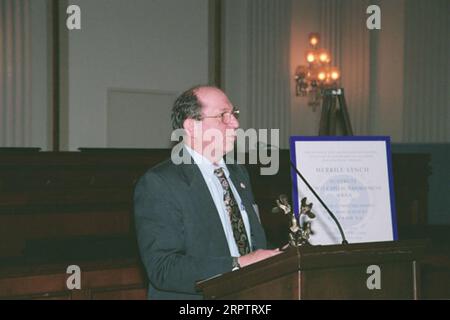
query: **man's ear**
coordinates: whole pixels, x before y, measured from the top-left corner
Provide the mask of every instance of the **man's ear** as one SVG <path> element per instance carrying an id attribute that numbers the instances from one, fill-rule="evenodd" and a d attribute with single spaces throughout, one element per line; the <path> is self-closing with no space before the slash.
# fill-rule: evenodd
<path id="1" fill-rule="evenodd" d="M 194 135 L 194 128 L 195 120 L 190 118 L 186 119 L 185 119 L 183 123 L 183 127 L 186 132 L 188 136 L 193 137 Z"/>

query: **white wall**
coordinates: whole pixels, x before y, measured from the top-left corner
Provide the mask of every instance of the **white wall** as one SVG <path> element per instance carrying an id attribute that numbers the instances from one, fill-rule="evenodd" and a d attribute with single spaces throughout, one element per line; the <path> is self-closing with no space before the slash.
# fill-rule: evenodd
<path id="1" fill-rule="evenodd" d="M 172 92 L 154 91 L 138 91 L 127 89 L 120 90 L 108 90 L 107 127 L 107 146 L 111 148 L 170 148 L 173 144 L 169 138 L 172 132 L 172 127 L 167 123 L 171 117 L 171 109 L 167 106 L 171 106 L 176 98 L 177 94 Z"/>
<path id="2" fill-rule="evenodd" d="M 248 129 L 250 122 L 250 116 L 247 111 L 248 97 L 247 99 L 248 83 L 248 32 L 247 28 L 248 6 L 246 1 L 238 0 L 226 0 L 223 2 L 222 37 L 222 81 L 223 87 L 232 103 L 239 107 L 241 111 L 239 120 L 241 128 Z"/>
<path id="3" fill-rule="evenodd" d="M 405 65 L 403 134 L 406 142 L 450 142 L 450 0 L 435 0 L 427 2 L 416 0 L 407 0 L 405 4 Z"/>
<path id="4" fill-rule="evenodd" d="M 82 29 L 70 31 L 68 37 L 68 71 L 69 149 L 74 151 L 79 147 L 107 147 L 107 93 L 109 88 L 117 89 L 174 91 L 178 92 L 196 84 L 208 83 L 208 0 L 199 0 L 79 0 L 70 2 L 81 7 Z M 166 121 L 170 127 L 170 119 L 149 119 L 150 126 L 152 121 Z"/>
<path id="5" fill-rule="evenodd" d="M 291 81 L 289 73 L 290 25 L 291 0 L 249 0 L 245 1 L 233 0 L 225 1 L 223 65 L 223 77 L 224 89 L 229 95 L 233 103 L 239 106 L 242 112 L 242 118 L 240 124 L 242 128 L 269 129 L 279 129 L 280 141 L 267 141 L 272 145 L 278 145 L 283 148 L 287 147 L 290 130 L 290 102 L 289 85 Z"/>
<path id="6" fill-rule="evenodd" d="M 305 65 L 305 52 L 309 49 L 308 44 L 308 36 L 310 32 L 317 32 L 320 27 L 320 1 L 307 0 L 303 1 L 293 0 L 292 5 L 291 32 L 291 39 L 290 72 L 291 80 L 290 84 L 291 92 L 291 135 L 317 135 L 319 130 L 320 108 L 313 112 L 312 108 L 307 106 L 307 99 L 295 96 L 295 86 L 294 77 L 297 66 L 301 65 Z"/>
<path id="7" fill-rule="evenodd" d="M 358 135 L 390 135 L 394 141 L 402 141 L 403 87 L 403 68 L 404 0 L 390 1 L 381 0 L 377 2 L 380 6 L 382 14 L 382 29 L 370 31 L 366 28 L 366 9 L 371 2 L 366 0 L 340 1 L 322 0 L 318 1 L 306 0 L 293 0 L 293 12 L 291 42 L 291 65 L 292 75 L 298 65 L 306 65 L 305 53 L 309 48 L 307 35 L 311 32 L 319 32 L 321 36 L 321 45 L 332 52 L 333 57 L 332 64 L 338 66 L 343 74 L 340 84 L 345 90 L 345 95 L 354 133 Z M 293 134 L 318 135 L 319 121 L 321 107 L 317 108 L 315 112 L 307 106 L 305 98 L 295 96 L 295 89 L 293 85 L 291 89 L 292 101 L 292 122 Z"/>
<path id="8" fill-rule="evenodd" d="M 378 62 L 378 77 L 376 87 L 376 93 L 378 97 L 376 109 L 376 114 L 373 134 L 386 135 L 391 136 L 393 142 L 400 142 L 407 141 L 403 134 L 404 94 L 403 88 L 404 82 L 404 42 L 405 4 L 404 0 L 388 1 L 390 0 L 383 0 L 379 2 L 382 13 L 382 29 L 379 33 Z"/>
<path id="9" fill-rule="evenodd" d="M 48 128 L 51 124 L 48 118 L 49 113 L 48 80 L 48 63 L 47 59 L 48 55 L 47 20 L 47 0 L 33 0 L 31 3 L 31 43 L 32 52 L 31 57 L 32 61 L 31 98 L 32 115 L 31 116 L 31 147 L 39 147 L 43 150 L 48 150 L 49 145 L 48 136 Z"/>
<path id="10" fill-rule="evenodd" d="M 45 68 L 46 62 L 46 41 L 45 37 L 46 27 L 45 2 L 40 0 L 36 1 L 24 0 L 26 1 L 0 1 L 0 142 L 0 147 L 26 147 L 35 146 L 44 147 L 45 139 L 46 76 Z M 34 81 L 38 84 L 32 87 Z"/>
<path id="11" fill-rule="evenodd" d="M 294 74 L 297 66 L 306 63 L 304 54 L 308 48 L 308 33 L 320 32 L 323 45 L 333 53 L 333 61 L 342 71 L 341 85 L 344 89 L 354 133 L 358 135 L 389 135 L 394 142 L 450 142 L 450 127 L 448 119 L 450 90 L 446 90 L 450 77 L 448 44 L 450 25 L 445 17 L 450 2 L 443 0 L 436 0 L 429 3 L 421 0 L 376 0 L 381 9 L 381 30 L 370 31 L 366 28 L 367 8 L 374 1 L 366 0 L 292 0 L 290 43 L 290 134 L 295 135 L 318 135 L 321 107 L 314 112 L 307 104 L 306 98 L 295 96 Z M 224 77 L 225 87 L 236 100 L 236 104 L 246 103 L 248 89 L 251 85 L 249 72 L 252 58 L 247 54 L 252 41 L 247 38 L 250 33 L 245 17 L 255 15 L 271 15 L 271 12 L 258 9 L 253 13 L 249 11 L 248 1 L 226 0 L 225 20 Z M 426 39 L 435 44 L 433 50 L 425 45 Z M 280 76 L 285 72 L 274 65 L 274 69 Z M 266 115 L 262 114 L 259 123 L 267 123 Z M 274 60 L 267 59 L 266 64 L 275 64 Z M 243 119 L 249 126 L 250 116 Z M 428 8 L 421 11 L 421 6 Z M 264 39 L 264 34 L 257 39 Z"/>
<path id="12" fill-rule="evenodd" d="M 68 126 L 63 125 L 62 132 L 68 129 L 68 148 L 75 151 L 78 147 L 108 147 L 108 90 L 152 91 L 177 92 L 195 84 L 208 82 L 208 0 L 75 0 L 70 2 L 81 6 L 82 20 L 82 31 L 68 31 Z M 292 134 L 317 135 L 321 108 L 314 112 L 306 104 L 305 100 L 295 96 L 293 76 L 297 65 L 304 63 L 304 53 L 307 48 L 307 34 L 312 31 L 329 30 L 322 35 L 331 43 L 340 34 L 342 39 L 331 48 L 339 53 L 337 58 L 343 71 L 343 81 L 352 123 L 357 134 L 391 135 L 394 142 L 449 142 L 450 127 L 446 124 L 449 103 L 439 103 L 437 98 L 430 99 L 434 86 L 428 85 L 424 90 L 413 90 L 412 84 L 420 85 L 421 78 L 409 82 L 413 93 L 416 112 L 403 112 L 410 104 L 406 98 L 404 86 L 408 72 L 404 69 L 405 59 L 413 59 L 415 55 L 405 52 L 405 36 L 413 31 L 405 29 L 405 22 L 415 18 L 407 8 L 405 1 L 378 0 L 382 10 L 382 30 L 369 32 L 376 35 L 376 48 L 369 48 L 365 28 L 366 13 L 352 5 L 363 7 L 369 0 L 344 1 L 328 0 L 292 0 L 289 80 L 291 100 L 288 124 L 283 124 Z M 242 126 L 246 128 L 270 123 L 267 117 L 274 117 L 266 112 L 246 113 L 251 85 L 255 85 L 251 70 L 249 16 L 265 12 L 249 12 L 249 1 L 224 0 L 223 84 L 233 103 L 242 108 Z M 31 4 L 32 30 L 32 145 L 48 149 L 49 143 L 48 47 L 46 0 L 32 0 Z M 352 24 L 348 21 L 357 11 L 363 19 Z M 416 51 L 423 47 L 422 43 L 411 43 L 411 38 L 408 46 Z M 361 55 L 372 58 L 373 66 L 365 65 Z M 445 86 L 450 76 L 442 70 L 440 74 L 446 81 L 437 82 Z M 369 78 L 370 68 L 377 70 L 376 77 Z M 149 119 L 150 125 L 164 120 Z M 434 100 L 433 109 L 427 105 Z M 414 70 L 423 68 L 417 65 Z M 355 68 L 358 63 L 362 69 Z"/>

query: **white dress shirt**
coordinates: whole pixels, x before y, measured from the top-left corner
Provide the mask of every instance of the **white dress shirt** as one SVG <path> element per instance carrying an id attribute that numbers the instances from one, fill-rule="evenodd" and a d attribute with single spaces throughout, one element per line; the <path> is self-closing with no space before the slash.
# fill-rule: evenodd
<path id="1" fill-rule="evenodd" d="M 231 256 L 238 257 L 240 256 L 233 234 L 232 228 L 228 213 L 225 206 L 224 199 L 224 190 L 218 178 L 214 173 L 214 169 L 223 168 L 224 172 L 242 216 L 246 231 L 250 247 L 251 248 L 250 226 L 247 213 L 239 195 L 229 176 L 229 172 L 223 159 L 216 165 L 185 144 L 186 149 L 190 154 L 194 161 L 198 166 L 207 185 L 220 217 L 231 255 Z"/>

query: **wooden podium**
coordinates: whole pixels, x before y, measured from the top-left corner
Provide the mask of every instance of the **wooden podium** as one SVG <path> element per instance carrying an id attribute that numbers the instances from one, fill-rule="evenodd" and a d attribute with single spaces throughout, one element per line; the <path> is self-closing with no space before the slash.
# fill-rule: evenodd
<path id="1" fill-rule="evenodd" d="M 198 283 L 198 287 L 202 290 L 205 299 L 280 299 L 287 300 L 310 299 L 419 299 L 420 285 L 420 272 L 418 263 L 426 248 L 428 242 L 420 240 L 413 241 L 403 241 L 321 246 L 308 246 L 297 248 L 290 248 L 284 253 L 233 272 L 227 273 Z M 380 266 L 380 289 L 368 289 L 367 282 L 373 271 L 368 273 L 368 268 L 372 265 Z"/>

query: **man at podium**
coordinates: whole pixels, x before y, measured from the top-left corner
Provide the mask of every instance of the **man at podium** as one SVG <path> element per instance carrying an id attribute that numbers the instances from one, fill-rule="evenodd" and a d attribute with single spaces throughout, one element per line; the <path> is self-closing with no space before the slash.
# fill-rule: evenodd
<path id="1" fill-rule="evenodd" d="M 179 156 L 173 153 L 172 158 L 151 169 L 138 181 L 134 195 L 136 231 L 142 260 L 148 275 L 149 281 L 148 298 L 153 299 L 201 299 L 202 297 L 195 287 L 197 281 L 234 270 L 278 254 L 279 250 L 266 250 L 266 237 L 260 222 L 253 196 L 248 174 L 244 166 L 236 164 L 225 164 L 224 155 L 233 150 L 236 137 L 235 131 L 239 126 L 238 118 L 239 112 L 231 103 L 225 94 L 216 87 L 199 86 L 190 89 L 181 94 L 174 103 L 172 114 L 173 129 L 184 129 L 185 134 Z M 178 164 L 181 156 L 183 161 Z"/>

